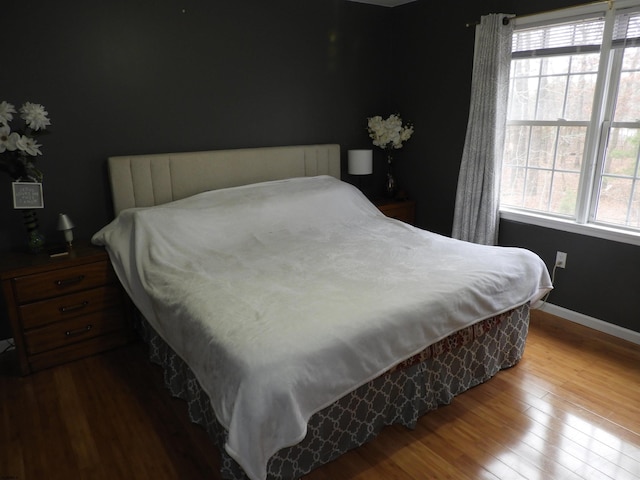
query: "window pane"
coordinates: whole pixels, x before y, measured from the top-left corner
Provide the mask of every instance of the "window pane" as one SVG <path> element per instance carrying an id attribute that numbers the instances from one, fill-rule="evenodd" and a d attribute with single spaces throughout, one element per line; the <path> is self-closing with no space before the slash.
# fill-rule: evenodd
<path id="1" fill-rule="evenodd" d="M 569 64 L 567 61 L 566 56 L 555 56 L 551 57 L 547 57 L 542 59 L 542 66 L 541 64 L 542 71 L 542 75 L 557 75 L 562 74 L 566 75 L 569 71 Z"/>
<path id="2" fill-rule="evenodd" d="M 537 69 L 540 59 L 532 60 L 528 59 L 513 61 L 519 63 L 518 74 L 512 86 L 518 96 L 514 99 L 523 105 L 519 107 L 514 105 L 508 116 L 511 120 L 519 119 L 556 120 L 561 119 L 583 121 L 589 121 L 591 115 L 599 62 L 599 54 L 582 54 L 580 55 L 566 55 L 543 58 L 538 75 Z M 538 101 L 536 110 L 529 103 Z M 539 74 L 539 93 L 538 83 L 533 81 Z M 527 108 L 523 107 L 525 98 L 527 103 Z M 535 117 L 531 115 L 535 111 Z"/>
<path id="3" fill-rule="evenodd" d="M 580 176 L 579 171 L 578 173 L 564 172 L 554 172 L 551 194 L 551 202 L 549 208 L 549 212 L 561 215 L 575 216 L 575 213 Z"/>
<path id="4" fill-rule="evenodd" d="M 614 121 L 621 122 L 640 122 L 640 47 L 625 48 L 621 78 L 617 98 L 614 117 Z"/>
<path id="5" fill-rule="evenodd" d="M 507 128 L 505 138 L 505 149 L 503 155 L 503 162 L 501 182 L 501 203 L 507 205 L 519 207 L 523 206 L 524 186 L 526 174 L 526 167 L 528 153 L 528 149 L 530 134 L 530 127 L 526 126 L 512 126 Z"/>
<path id="6" fill-rule="evenodd" d="M 505 150 L 503 156 L 503 164 L 505 165 L 526 166 L 527 162 L 530 135 L 531 127 L 527 126 L 510 126 L 506 128 L 505 143 Z"/>
<path id="7" fill-rule="evenodd" d="M 640 129 L 626 128 L 611 128 L 607 148 L 603 172 L 605 174 L 627 176 L 632 176 L 637 175 L 637 169 L 638 155 L 640 140 Z"/>
<path id="8" fill-rule="evenodd" d="M 515 120 L 521 120 L 534 118 L 536 107 L 538 92 L 538 77 L 527 77 L 514 79 L 511 84 L 508 111 L 508 118 Z"/>
<path id="9" fill-rule="evenodd" d="M 525 193 L 524 206 L 527 208 L 540 211 L 548 211 L 549 197 L 552 176 L 552 172 L 548 170 L 529 169 L 525 185 Z"/>
<path id="10" fill-rule="evenodd" d="M 580 172 L 582 167 L 587 130 L 587 127 L 571 126 L 573 127 L 559 127 L 559 138 L 557 150 L 556 168 L 567 171 Z"/>
<path id="11" fill-rule="evenodd" d="M 564 75 L 560 76 L 540 77 L 540 91 L 536 116 L 536 120 L 556 120 L 563 117 L 564 103 L 567 87 L 567 76 Z"/>
<path id="12" fill-rule="evenodd" d="M 632 179 L 604 176 L 602 178 L 596 218 L 597 221 L 602 222 L 619 225 L 626 225 L 629 205 L 632 191 L 633 183 Z"/>
<path id="13" fill-rule="evenodd" d="M 567 97 L 567 102 L 564 115 L 561 117 L 567 120 L 584 121 L 589 121 L 591 116 L 597 74 L 581 74 L 579 75 L 572 75 L 569 80 L 568 92 Z"/>
<path id="14" fill-rule="evenodd" d="M 556 136 L 557 128 L 555 127 L 532 127 L 531 144 L 528 163 L 530 166 L 537 167 L 553 168 L 555 154 Z"/>
<path id="15" fill-rule="evenodd" d="M 587 127 L 544 126 L 508 126 L 506 135 L 501 184 L 501 205 L 519 207 L 566 216 L 574 216 L 575 212 Z"/>
<path id="16" fill-rule="evenodd" d="M 600 55 L 599 53 L 575 55 L 571 56 L 571 73 L 597 73 L 599 69 Z"/>
<path id="17" fill-rule="evenodd" d="M 638 226 L 638 182 L 639 178 L 638 163 L 640 139 L 640 128 L 611 128 L 607 148 L 603 169 L 603 175 L 600 181 L 599 194 L 595 221 L 624 226 Z"/>
<path id="18" fill-rule="evenodd" d="M 511 77 L 516 78 L 522 77 L 539 76 L 542 62 L 542 58 L 528 58 L 526 59 L 516 59 L 512 60 L 510 72 Z"/>
<path id="19" fill-rule="evenodd" d="M 623 59 L 622 71 L 637 71 L 640 67 L 640 47 L 627 47 L 624 54 Z"/>
<path id="20" fill-rule="evenodd" d="M 502 170 L 501 191 L 501 204 L 517 207 L 523 207 L 523 198 L 524 184 L 526 173 L 526 169 L 513 166 L 504 166 Z"/>

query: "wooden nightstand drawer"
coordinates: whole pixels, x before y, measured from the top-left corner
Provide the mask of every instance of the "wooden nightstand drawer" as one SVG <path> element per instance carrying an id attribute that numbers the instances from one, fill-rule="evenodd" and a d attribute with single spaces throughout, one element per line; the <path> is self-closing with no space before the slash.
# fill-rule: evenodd
<path id="1" fill-rule="evenodd" d="M 44 253 L 36 255 L 16 252 L 0 253 L 0 280 L 12 328 L 20 372 L 24 375 L 126 344 L 134 338 L 131 320 L 132 305 L 123 291 L 111 266 L 107 252 L 103 248 L 91 245 L 87 242 L 77 242 L 67 255 L 53 258 Z"/>
<path id="2" fill-rule="evenodd" d="M 115 280 L 115 275 L 107 261 L 101 261 L 74 267 L 56 269 L 51 271 L 18 277 L 14 279 L 16 299 L 19 303 L 23 303 L 57 296 L 100 286 L 110 283 Z"/>
<path id="3" fill-rule="evenodd" d="M 23 328 L 28 329 L 71 318 L 80 315 L 84 315 L 108 308 L 122 305 L 122 292 L 115 284 L 105 287 L 97 288 L 23 305 L 19 307 L 22 320 Z"/>
<path id="4" fill-rule="evenodd" d="M 102 335 L 106 333 L 122 329 L 124 325 L 124 318 L 121 309 L 102 310 L 89 315 L 76 317 L 25 332 L 27 351 L 31 355 L 54 349 Z"/>

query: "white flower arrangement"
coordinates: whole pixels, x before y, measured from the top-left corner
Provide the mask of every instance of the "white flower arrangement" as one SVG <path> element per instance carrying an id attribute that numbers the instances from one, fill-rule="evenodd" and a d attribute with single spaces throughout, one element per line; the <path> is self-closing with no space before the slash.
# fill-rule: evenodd
<path id="1" fill-rule="evenodd" d="M 396 149 L 400 149 L 403 145 L 412 135 L 414 131 L 413 125 L 409 124 L 404 125 L 399 114 L 392 114 L 386 120 L 380 116 L 376 116 L 368 118 L 368 129 L 369 135 L 372 140 L 374 145 L 386 150 Z"/>
<path id="2" fill-rule="evenodd" d="M 35 157 L 42 154 L 40 149 L 41 145 L 36 142 L 36 136 L 42 134 L 51 123 L 48 117 L 48 113 L 42 105 L 26 101 L 19 110 L 20 117 L 24 122 L 24 127 L 11 130 L 10 123 L 16 113 L 15 106 L 3 100 L 0 104 L 0 170 L 9 174 L 14 181 L 32 181 L 41 182 L 43 176 L 41 171 L 35 166 Z"/>

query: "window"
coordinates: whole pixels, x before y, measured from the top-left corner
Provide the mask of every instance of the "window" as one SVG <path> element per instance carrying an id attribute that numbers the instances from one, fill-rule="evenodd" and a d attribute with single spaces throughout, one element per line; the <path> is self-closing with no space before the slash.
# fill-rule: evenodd
<path id="1" fill-rule="evenodd" d="M 631 8 L 603 11 L 538 23 L 534 26 L 517 25 L 514 29 L 506 130 L 501 182 L 500 203 L 501 211 L 525 212 L 549 219 L 640 234 L 640 2 Z M 569 9 L 567 13 L 575 14 L 575 9 Z"/>

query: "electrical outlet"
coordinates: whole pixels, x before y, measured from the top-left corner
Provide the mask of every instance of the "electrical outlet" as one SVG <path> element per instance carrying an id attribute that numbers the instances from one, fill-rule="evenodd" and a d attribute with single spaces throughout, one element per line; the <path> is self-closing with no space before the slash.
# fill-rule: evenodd
<path id="1" fill-rule="evenodd" d="M 555 266 L 560 268 L 564 268 L 566 267 L 567 257 L 567 253 L 559 251 L 557 251 L 556 258 Z"/>

